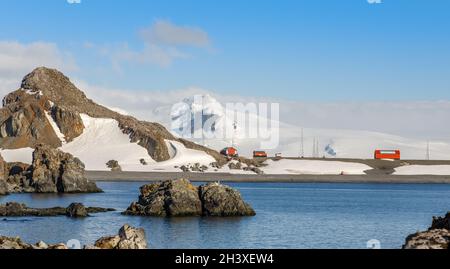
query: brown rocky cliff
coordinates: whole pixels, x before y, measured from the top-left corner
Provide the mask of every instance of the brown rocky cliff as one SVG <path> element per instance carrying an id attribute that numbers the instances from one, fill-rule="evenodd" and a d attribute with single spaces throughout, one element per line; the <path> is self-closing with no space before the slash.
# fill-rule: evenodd
<path id="1" fill-rule="evenodd" d="M 23 79 L 20 89 L 6 96 L 3 101 L 4 108 L 0 110 L 0 148 L 14 149 L 25 147 L 33 147 L 41 143 L 56 147 L 60 146 L 61 142 L 52 129 L 44 113 L 49 112 L 66 138 L 69 142 L 82 134 L 84 127 L 79 114 L 85 114 L 95 118 L 111 118 L 117 120 L 122 131 L 130 136 L 131 142 L 138 142 L 140 146 L 146 148 L 150 156 L 157 161 L 164 161 L 170 158 L 169 151 L 164 140 L 174 140 L 183 143 L 187 148 L 205 151 L 223 165 L 227 160 L 217 152 L 213 150 L 182 139 L 177 139 L 165 128 L 160 124 L 137 120 L 133 117 L 122 115 L 96 103 L 90 99 L 80 90 L 63 74 L 57 70 L 41 67 L 34 70 Z"/>

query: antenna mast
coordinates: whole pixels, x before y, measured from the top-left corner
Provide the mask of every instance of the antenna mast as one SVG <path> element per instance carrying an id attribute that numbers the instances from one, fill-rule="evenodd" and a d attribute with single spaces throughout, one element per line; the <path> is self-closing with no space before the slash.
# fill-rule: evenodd
<path id="1" fill-rule="evenodd" d="M 303 158 L 304 158 L 304 130 L 305 129 L 301 128 L 301 148 L 300 157 Z"/>

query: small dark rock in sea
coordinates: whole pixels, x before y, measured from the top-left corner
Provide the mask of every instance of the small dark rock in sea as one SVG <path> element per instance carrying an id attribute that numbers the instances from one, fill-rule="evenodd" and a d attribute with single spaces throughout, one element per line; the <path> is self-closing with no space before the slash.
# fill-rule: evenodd
<path id="1" fill-rule="evenodd" d="M 239 192 L 227 186 L 217 183 L 212 183 L 198 187 L 192 185 L 190 181 L 185 179 L 178 179 L 145 185 L 140 188 L 139 202 L 133 202 L 127 210 L 122 214 L 131 215 L 166 217 L 199 216 L 218 216 L 222 217 L 233 216 L 255 216 L 255 211 L 248 204 L 244 202 Z"/>
<path id="2" fill-rule="evenodd" d="M 209 184 L 200 186 L 199 189 L 200 199 L 202 203 L 203 211 L 203 215 L 210 216 L 218 216 L 222 217 L 231 216 L 253 216 L 256 214 L 252 207 L 243 201 L 242 197 L 238 191 L 228 186 L 223 185 L 218 183 L 209 183 Z"/>
<path id="3" fill-rule="evenodd" d="M 0 206 L 0 216 L 5 217 L 23 217 L 28 216 L 43 217 L 66 216 L 74 218 L 79 217 L 87 217 L 91 214 L 104 212 L 115 211 L 114 209 L 110 209 L 93 207 L 86 207 L 82 204 L 76 203 L 71 204 L 68 208 L 61 207 L 45 208 L 40 209 L 36 208 L 30 208 L 23 204 L 12 202 Z"/>

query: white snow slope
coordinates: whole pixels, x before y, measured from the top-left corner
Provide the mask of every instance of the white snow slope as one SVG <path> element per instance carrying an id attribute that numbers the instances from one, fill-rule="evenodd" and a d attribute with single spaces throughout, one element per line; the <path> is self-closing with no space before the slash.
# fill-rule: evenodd
<path id="1" fill-rule="evenodd" d="M 145 148 L 141 147 L 136 143 L 130 143 L 130 137 L 123 133 L 118 126 L 118 122 L 113 119 L 101 119 L 89 117 L 88 115 L 83 114 L 81 115 L 85 128 L 83 134 L 75 139 L 71 142 L 63 145 L 60 149 L 77 157 L 86 164 L 86 170 L 108 170 L 106 163 L 110 160 L 117 160 L 125 171 L 129 166 L 133 166 L 140 163 L 140 159 L 145 159 L 149 164 L 154 162 L 149 156 Z"/>
<path id="2" fill-rule="evenodd" d="M 155 162 L 149 155 L 146 149 L 140 146 L 136 143 L 131 143 L 129 136 L 121 131 L 117 121 L 113 119 L 109 119 L 93 118 L 82 113 L 81 115 L 85 128 L 82 135 L 78 137 L 69 143 L 64 143 L 61 149 L 79 158 L 86 166 L 86 170 L 106 171 L 110 170 L 105 164 L 110 160 L 117 160 L 123 171 L 180 171 L 179 166 L 199 163 L 206 166 L 215 161 L 214 158 L 202 151 L 187 149 L 183 144 L 173 141 L 166 141 L 171 153 L 171 159 L 164 162 Z M 16 162 L 31 163 L 33 149 L 28 148 L 13 150 L 0 150 L 0 153 L 7 162 Z M 64 137 L 51 117 L 48 118 L 60 139 L 65 142 Z M 140 159 L 145 159 L 147 165 L 141 164 Z"/>
<path id="3" fill-rule="evenodd" d="M 265 174 L 299 174 L 322 175 L 338 175 L 342 174 L 349 175 L 364 175 L 366 170 L 371 170 L 372 168 L 364 164 L 357 163 L 343 162 L 334 161 L 306 160 L 294 160 L 282 159 L 284 160 L 274 161 L 270 160 L 266 161 L 267 167 L 262 168 Z"/>
<path id="4" fill-rule="evenodd" d="M 442 175 L 447 176 L 445 175 L 450 175 L 450 165 L 412 165 L 408 166 L 405 166 L 394 169 L 396 170 L 395 175 Z"/>

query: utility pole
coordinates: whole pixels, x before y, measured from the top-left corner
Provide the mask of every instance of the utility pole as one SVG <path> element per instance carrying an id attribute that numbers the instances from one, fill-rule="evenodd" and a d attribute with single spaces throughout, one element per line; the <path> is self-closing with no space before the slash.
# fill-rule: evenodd
<path id="1" fill-rule="evenodd" d="M 313 140 L 312 157 L 313 159 L 315 157 L 315 153 L 316 147 L 315 148 L 316 142 L 316 137 L 314 137 Z"/>
<path id="2" fill-rule="evenodd" d="M 304 158 L 304 130 L 305 129 L 301 128 L 301 146 L 300 157 L 303 158 Z"/>
<path id="3" fill-rule="evenodd" d="M 319 154 L 320 156 L 319 147 L 319 140 L 320 142 L 319 138 L 317 138 L 316 145 L 316 157 L 319 158 L 320 157 Z"/>

